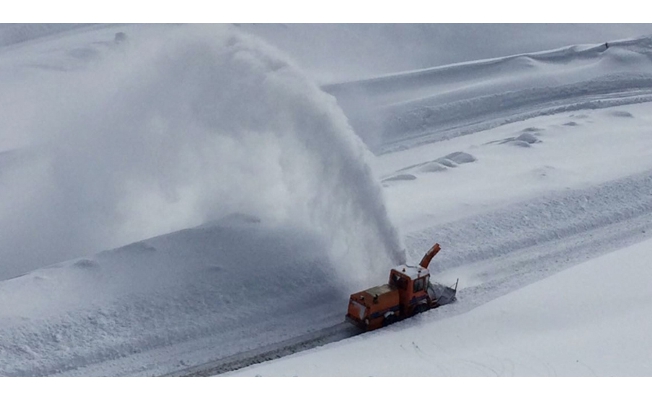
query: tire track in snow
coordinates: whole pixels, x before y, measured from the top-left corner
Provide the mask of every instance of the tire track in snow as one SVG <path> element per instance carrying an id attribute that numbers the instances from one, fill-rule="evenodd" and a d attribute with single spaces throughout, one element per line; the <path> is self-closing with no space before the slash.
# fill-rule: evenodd
<path id="1" fill-rule="evenodd" d="M 652 236 L 652 170 L 606 183 L 590 188 L 558 192 L 533 200 L 507 206 L 502 209 L 434 227 L 409 235 L 405 243 L 415 254 L 427 244 L 435 240 L 451 251 L 442 251 L 432 266 L 434 278 L 445 282 L 461 277 L 457 303 L 429 312 L 427 317 L 438 319 L 469 311 L 492 300 L 587 260 L 648 239 Z"/>
<path id="2" fill-rule="evenodd" d="M 280 358 L 294 353 L 312 348 L 321 346 L 355 336 L 363 332 L 358 329 L 345 322 L 335 325 L 335 326 L 295 338 L 287 340 L 278 344 L 264 347 L 207 363 L 178 371 L 164 376 L 173 376 L 192 377 L 211 376 L 221 374 L 243 368 L 255 364 Z"/>
<path id="3" fill-rule="evenodd" d="M 419 232 L 410 233 L 406 240 L 412 258 L 418 258 L 422 249 L 427 247 L 434 239 L 454 251 L 442 252 L 437 259 L 436 268 L 444 270 L 511 253 L 518 250 L 588 232 L 602 227 L 645 216 L 652 213 L 652 170 L 601 184 L 590 188 L 554 192 L 537 198 L 506 206 L 494 211 L 431 227 Z"/>
<path id="4" fill-rule="evenodd" d="M 494 94 L 440 104 L 429 104 L 434 101 L 427 99 L 388 107 L 386 111 L 388 116 L 384 125 L 384 140 L 377 152 L 381 154 L 403 150 L 421 145 L 445 140 L 537 117 L 587 109 L 599 109 L 652 101 L 652 77 L 625 74 L 608 76 L 603 79 L 556 87 L 535 88 Z"/>

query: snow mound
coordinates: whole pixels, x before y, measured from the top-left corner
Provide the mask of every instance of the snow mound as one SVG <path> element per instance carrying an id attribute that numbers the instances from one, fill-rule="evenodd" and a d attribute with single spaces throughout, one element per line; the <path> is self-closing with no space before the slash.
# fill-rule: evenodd
<path id="1" fill-rule="evenodd" d="M 447 170 L 446 166 L 438 162 L 434 161 L 432 162 L 426 163 L 425 165 L 421 166 L 418 170 L 425 173 L 438 172 L 446 171 Z"/>
<path id="2" fill-rule="evenodd" d="M 527 148 L 531 147 L 531 145 L 529 142 L 521 140 L 512 140 L 506 143 L 513 146 Z"/>
<path id="3" fill-rule="evenodd" d="M 472 155 L 468 153 L 462 152 L 453 152 L 435 161 L 442 163 L 442 161 L 451 161 L 457 164 L 461 164 L 470 163 L 478 160 Z"/>
<path id="4" fill-rule="evenodd" d="M 428 173 L 445 171 L 449 168 L 456 168 L 460 165 L 477 161 L 477 158 L 468 153 L 458 151 L 436 159 L 432 161 L 424 162 L 406 167 L 402 168 L 395 172 L 402 172 L 399 174 L 391 176 L 382 180 L 383 183 L 387 182 L 396 181 L 414 180 L 418 178 L 413 174 L 408 172 Z"/>
<path id="5" fill-rule="evenodd" d="M 435 161 L 440 164 L 446 167 L 452 168 L 456 168 L 457 166 L 457 164 L 453 161 L 447 158 L 443 157 L 436 160 Z"/>
<path id="6" fill-rule="evenodd" d="M 652 93 L 652 36 L 612 42 L 607 52 L 604 45 L 573 46 L 561 49 L 443 66 L 328 86 L 327 89 L 337 96 L 347 113 L 358 116 L 357 126 L 373 125 L 380 134 L 375 134 L 373 145 L 376 152 L 380 154 L 402 150 L 411 146 L 445 140 L 537 116 L 569 111 L 598 108 L 648 101 Z M 353 95 L 366 99 L 365 114 L 369 119 L 362 118 L 346 99 Z M 603 101 L 613 93 L 622 98 Z M 630 91 L 632 96 L 621 96 Z"/>
<path id="7" fill-rule="evenodd" d="M 536 133 L 532 133 L 540 130 L 541 129 L 529 130 L 533 128 L 528 128 L 519 135 L 515 137 L 511 137 L 500 140 L 497 140 L 486 143 L 487 144 L 495 144 L 493 143 L 502 144 L 506 144 L 518 147 L 531 147 L 531 145 L 536 143 L 540 143 L 542 141 L 535 135 L 539 135 Z"/>
<path id="8" fill-rule="evenodd" d="M 622 110 L 612 110 L 614 111 L 609 111 L 608 114 L 615 117 L 628 118 L 632 118 L 634 117 L 630 112 Z"/>
<path id="9" fill-rule="evenodd" d="M 520 141 L 522 141 L 527 143 L 532 144 L 540 142 L 540 141 L 537 137 L 530 133 L 523 133 L 515 138 L 515 140 Z"/>
<path id="10" fill-rule="evenodd" d="M 158 237 L 86 258 L 54 265 L 11 280 L 0 281 L 0 339 L 0 375 L 5 376 L 25 376 L 80 373 L 87 376 L 95 363 L 135 357 L 148 352 L 161 352 L 158 372 L 165 373 L 175 369 L 178 359 L 164 355 L 167 347 L 188 342 L 188 352 L 203 343 L 209 348 L 199 347 L 206 357 L 223 357 L 340 322 L 351 282 L 340 282 L 335 266 L 329 263 L 327 248 L 319 237 L 308 231 L 257 223 L 232 226 L 204 226 Z M 136 363 L 135 368 L 127 362 L 112 370 L 105 366 L 102 374 L 131 373 L 144 365 Z"/>
<path id="11" fill-rule="evenodd" d="M 388 178 L 383 179 L 382 182 L 407 181 L 411 180 L 415 180 L 418 178 L 414 175 L 410 174 L 398 174 L 400 175 L 395 175 Z"/>

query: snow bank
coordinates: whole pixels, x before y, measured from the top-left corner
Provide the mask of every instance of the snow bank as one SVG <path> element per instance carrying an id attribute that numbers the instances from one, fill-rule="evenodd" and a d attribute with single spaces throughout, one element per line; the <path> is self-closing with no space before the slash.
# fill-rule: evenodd
<path id="1" fill-rule="evenodd" d="M 346 304 L 347 291 L 342 288 L 337 271 L 328 261 L 327 246 L 313 233 L 235 216 L 218 223 L 182 231 L 34 271 L 21 277 L 0 282 L 0 376 L 69 375 L 129 375 L 167 373 L 185 364 L 206 361 L 280 341 L 340 322 L 342 304 Z"/>
<path id="2" fill-rule="evenodd" d="M 323 81 L 336 82 L 455 63 L 551 49 L 581 43 L 602 43 L 619 39 L 650 34 L 650 26 L 645 24 L 457 24 L 437 23 L 433 24 L 238 24 L 239 28 L 258 35 L 291 55 L 306 69 Z"/>
<path id="3" fill-rule="evenodd" d="M 444 140 L 536 116 L 581 109 L 590 109 L 649 101 L 652 91 L 652 76 L 650 72 L 650 36 L 636 39 L 609 42 L 609 49 L 603 44 L 565 47 L 561 49 L 448 65 L 326 86 L 327 90 L 336 95 L 356 130 L 364 131 L 366 125 L 374 126 L 374 131 L 364 136 L 366 142 L 378 153 L 401 150 L 416 144 Z M 360 113 L 355 107 L 364 99 L 364 112 Z"/>

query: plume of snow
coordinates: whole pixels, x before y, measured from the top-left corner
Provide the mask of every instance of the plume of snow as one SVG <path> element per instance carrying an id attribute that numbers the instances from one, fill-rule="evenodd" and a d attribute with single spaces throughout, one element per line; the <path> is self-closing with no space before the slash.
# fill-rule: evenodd
<path id="1" fill-rule="evenodd" d="M 208 222 L 236 212 L 256 215 L 264 220 L 307 227 L 320 233 L 330 248 L 331 261 L 340 270 L 361 280 L 405 261 L 400 238 L 387 216 L 381 189 L 367 162 L 371 154 L 353 131 L 333 97 L 323 92 L 282 54 L 257 39 L 221 26 L 184 26 L 132 36 L 81 70 L 44 74 L 38 87 L 20 96 L 33 112 L 22 111 L 23 117 L 37 117 L 19 125 L 32 144 L 38 143 L 39 158 L 0 177 L 0 182 L 8 188 L 0 193 L 0 222 L 5 228 L 0 235 L 0 257 L 17 262 L 53 262 Z"/>

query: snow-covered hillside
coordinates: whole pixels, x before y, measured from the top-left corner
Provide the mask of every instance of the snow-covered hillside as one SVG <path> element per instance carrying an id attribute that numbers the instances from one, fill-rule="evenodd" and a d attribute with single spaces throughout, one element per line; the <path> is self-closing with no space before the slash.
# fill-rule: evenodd
<path id="1" fill-rule="evenodd" d="M 442 23 L 438 24 L 238 24 L 240 29 L 257 35 L 290 55 L 308 72 L 322 83 L 330 83 L 362 79 L 379 75 L 446 65 L 455 63 L 500 57 L 529 52 L 541 51 L 583 43 L 600 43 L 652 34 L 652 24 L 451 24 Z"/>
<path id="2" fill-rule="evenodd" d="M 645 37 L 573 46 L 476 61 L 402 72 L 318 86 L 319 72 L 304 65 L 312 57 L 297 37 L 285 37 L 280 26 L 121 26 L 28 29 L 0 50 L 1 116 L 7 122 L 0 130 L 0 256 L 0 375 L 127 375 L 200 374 L 228 370 L 219 360 L 242 366 L 342 339 L 316 349 L 231 373 L 240 375 L 649 375 L 652 369 L 646 358 L 652 343 L 645 335 L 652 297 L 645 263 L 652 232 L 652 39 Z M 401 262 L 415 263 L 435 241 L 444 248 L 430 266 L 434 279 L 449 285 L 459 278 L 458 302 L 362 336 L 342 323 L 349 293 L 386 281 L 389 268 Z M 317 35 L 331 41 L 358 27 L 330 27 Z M 314 27 L 294 26 L 308 40 Z M 251 33 L 285 49 L 285 55 Z"/>

